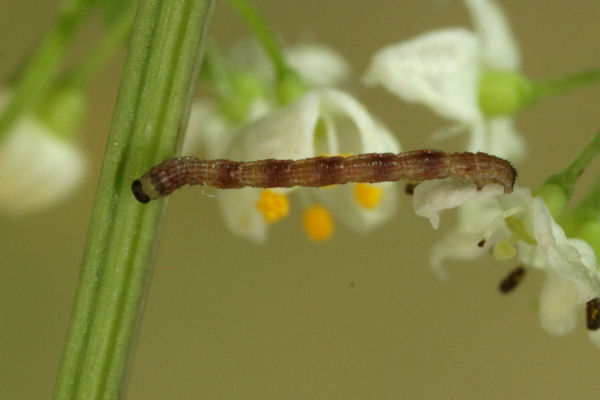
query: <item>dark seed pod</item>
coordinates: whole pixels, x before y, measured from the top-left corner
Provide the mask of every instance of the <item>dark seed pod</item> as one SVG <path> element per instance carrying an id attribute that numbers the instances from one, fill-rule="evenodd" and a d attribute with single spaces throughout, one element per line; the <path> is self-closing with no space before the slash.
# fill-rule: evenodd
<path id="1" fill-rule="evenodd" d="M 512 292 L 520 283 L 523 279 L 525 275 L 526 271 L 522 266 L 518 266 L 518 267 L 511 271 L 501 282 L 499 286 L 499 290 L 504 294 Z"/>
<path id="2" fill-rule="evenodd" d="M 600 329 L 600 298 L 597 297 L 588 301 L 586 304 L 586 316 L 587 326 L 588 330 L 594 331 Z"/>

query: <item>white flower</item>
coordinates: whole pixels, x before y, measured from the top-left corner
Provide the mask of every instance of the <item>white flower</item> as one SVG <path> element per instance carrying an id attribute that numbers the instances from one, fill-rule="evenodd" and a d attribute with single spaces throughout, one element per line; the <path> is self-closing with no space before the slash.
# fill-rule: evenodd
<path id="1" fill-rule="evenodd" d="M 77 189 L 85 172 L 85 160 L 79 148 L 73 143 L 59 137 L 34 116 L 26 115 L 20 119 L 10 131 L 0 140 L 0 209 L 6 212 L 17 215 L 41 210 L 53 205 L 67 196 Z M 0 108 L 8 101 L 8 94 L 5 92 L 0 95 Z"/>
<path id="2" fill-rule="evenodd" d="M 432 181 L 417 186 L 414 192 L 416 213 L 428 216 L 434 223 L 439 217 L 437 211 L 457 206 L 457 198 L 466 201 L 460 212 L 471 215 L 463 215 L 455 233 L 436 245 L 432 254 L 433 267 L 441 271 L 441 261 L 448 256 L 460 259 L 474 258 L 488 252 L 493 246 L 495 257 L 503 259 L 516 255 L 522 265 L 546 271 L 546 282 L 540 297 L 540 320 L 544 329 L 553 334 L 560 335 L 570 332 L 575 326 L 577 315 L 587 301 L 600 296 L 600 273 L 594 251 L 587 242 L 574 238 L 567 238 L 564 231 L 554 220 L 542 197 L 534 197 L 528 189 L 516 187 L 511 194 L 500 194 L 493 198 L 482 192 L 478 197 L 468 185 L 443 181 Z M 487 239 L 484 248 L 478 248 L 477 243 L 483 238 Z M 594 342 L 600 345 L 599 335 L 591 333 Z M 441 200 L 445 195 L 448 199 L 445 203 Z"/>
<path id="3" fill-rule="evenodd" d="M 424 34 L 406 42 L 385 47 L 376 53 L 364 78 L 365 82 L 372 85 L 380 84 L 391 92 L 408 101 L 422 103 L 432 108 L 438 115 L 456 121 L 460 127 L 466 127 L 470 133 L 468 151 L 481 151 L 514 161 L 520 160 L 525 155 L 525 145 L 521 137 L 515 130 L 511 117 L 486 118 L 479 105 L 479 85 L 481 76 L 489 71 L 517 71 L 520 66 L 519 53 L 507 21 L 498 6 L 492 0 L 464 0 L 476 28 L 475 33 L 463 28 L 449 28 Z"/>
<path id="4" fill-rule="evenodd" d="M 328 47 L 313 43 L 305 43 L 286 48 L 286 55 L 289 65 L 300 74 L 301 78 L 311 87 L 335 86 L 347 81 L 351 75 L 350 66 L 340 54 Z"/>
<path id="5" fill-rule="evenodd" d="M 262 94 L 255 97 L 252 102 L 245 120 L 234 122 L 221 112 L 217 103 L 213 99 L 204 98 L 195 100 L 192 105 L 188 127 L 182 148 L 182 154 L 196 153 L 201 148 L 206 158 L 214 158 L 221 157 L 224 151 L 235 137 L 239 128 L 265 115 L 271 110 L 277 107 L 276 101 L 268 95 L 268 90 L 263 90 Z M 316 44 L 303 44 L 287 48 L 285 52 L 289 66 L 295 70 L 309 87 L 313 88 L 337 85 L 348 79 L 350 72 L 349 66 L 340 54 L 330 48 Z M 232 64 L 238 69 L 246 71 L 254 76 L 261 85 L 268 89 L 275 81 L 275 74 L 271 62 L 260 45 L 254 41 L 248 41 L 240 44 L 234 48 L 231 56 Z"/>
<path id="6" fill-rule="evenodd" d="M 433 228 L 438 229 L 440 217 L 439 213 L 441 210 L 454 208 L 474 199 L 484 199 L 490 197 L 496 196 L 504 191 L 503 187 L 498 184 L 490 184 L 478 191 L 475 184 L 466 182 L 461 182 L 454 179 L 445 179 L 421 182 L 415 189 L 413 200 L 413 206 L 417 215 L 429 218 Z"/>
<path id="7" fill-rule="evenodd" d="M 287 64 L 311 87 L 335 86 L 347 81 L 351 74 L 350 66 L 341 54 L 329 47 L 316 43 L 301 43 L 283 48 Z M 242 70 L 248 70 L 258 75 L 264 82 L 274 82 L 276 78 L 276 73 L 271 61 L 260 44 L 254 40 L 239 41 L 233 48 L 229 57 L 233 66 Z"/>
<path id="8" fill-rule="evenodd" d="M 443 261 L 447 258 L 466 260 L 475 259 L 483 254 L 488 250 L 475 245 L 482 239 L 483 235 L 499 214 L 499 206 L 497 201 L 493 196 L 500 194 L 504 190 L 498 185 L 488 185 L 479 193 L 474 184 L 465 183 L 450 179 L 421 182 L 415 189 L 413 197 L 413 206 L 416 214 L 429 218 L 433 228 L 438 229 L 441 210 L 457 207 L 458 215 L 456 228 L 435 245 L 430 255 L 430 264 L 440 279 L 445 279 L 447 274 L 443 267 Z M 489 240 L 495 242 L 498 229 Z"/>
<path id="9" fill-rule="evenodd" d="M 244 161 L 272 158 L 283 159 L 299 159 L 323 155 L 354 154 L 373 152 L 399 152 L 399 146 L 387 130 L 371 117 L 362 105 L 349 95 L 335 89 L 314 89 L 291 104 L 255 121 L 239 133 L 224 156 L 229 159 Z M 353 193 L 359 185 L 345 185 L 315 189 L 301 189 L 300 194 L 308 204 L 312 198 L 318 200 L 318 204 L 329 207 L 332 213 L 355 229 L 368 229 L 387 219 L 393 211 L 396 197 L 392 186 L 384 184 L 367 185 L 381 195 L 372 208 L 358 204 Z M 261 242 L 266 238 L 267 228 L 266 216 L 257 209 L 262 189 L 246 188 L 237 190 L 222 191 L 217 195 L 227 226 L 234 232 Z M 295 189 L 281 189 L 273 191 L 280 194 L 287 194 Z"/>

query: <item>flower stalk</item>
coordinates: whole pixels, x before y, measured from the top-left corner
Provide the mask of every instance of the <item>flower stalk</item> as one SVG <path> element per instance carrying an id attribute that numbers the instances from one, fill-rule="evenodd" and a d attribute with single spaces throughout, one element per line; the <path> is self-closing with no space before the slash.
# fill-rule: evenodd
<path id="1" fill-rule="evenodd" d="M 65 0 L 53 25 L 23 70 L 14 83 L 14 91 L 10 102 L 0 115 L 0 138 L 6 134 L 23 113 L 35 107 L 40 99 L 43 99 L 45 94 L 51 87 L 56 70 L 63 59 L 68 46 L 73 39 L 78 27 L 87 15 L 88 11 L 94 2 L 89 0 Z"/>
<path id="2" fill-rule="evenodd" d="M 78 65 L 71 71 L 70 71 L 63 77 L 64 84 L 76 87 L 83 88 L 88 85 L 96 74 L 125 42 L 125 40 L 130 33 L 137 8 L 137 1 L 131 0 L 126 0 L 123 7 L 107 27 L 107 31 L 103 34 L 98 43 L 88 52 L 88 56 Z"/>
<path id="3" fill-rule="evenodd" d="M 182 132 L 192 86 L 200 61 L 200 49 L 212 10 L 211 0 L 142 0 L 139 5 L 109 136 L 89 229 L 76 297 L 54 394 L 55 399 L 119 398 L 123 396 L 125 383 L 153 263 L 162 211 L 162 202 L 142 207 L 132 196 L 130 190 L 131 181 L 142 171 L 161 160 L 173 155 L 179 142 L 178 133 Z"/>
<path id="4" fill-rule="evenodd" d="M 267 53 L 276 71 L 278 77 L 283 76 L 289 68 L 285 60 L 285 57 L 274 33 L 255 8 L 248 0 L 229 0 L 229 2 L 239 13 L 248 24 Z"/>
<path id="5" fill-rule="evenodd" d="M 586 145 L 576 157 L 569 163 L 565 169 L 558 173 L 551 175 L 538 190 L 536 190 L 535 194 L 543 197 L 553 216 L 558 216 L 564 209 L 567 203 L 573 194 L 576 182 L 585 169 L 593 159 L 597 156 L 600 151 L 600 131 L 594 137 L 590 143 Z"/>
<path id="6" fill-rule="evenodd" d="M 568 75 L 557 79 L 533 83 L 533 97 L 530 103 L 534 103 L 546 98 L 559 94 L 584 86 L 600 82 L 600 69 L 594 69 Z"/>
<path id="7" fill-rule="evenodd" d="M 252 4 L 247 0 L 229 0 L 229 2 L 240 14 L 250 27 L 265 50 L 276 72 L 277 80 L 277 95 L 279 103 L 283 105 L 288 104 L 305 93 L 307 89 L 306 85 L 297 73 L 288 64 L 282 49 L 275 35 L 268 25 Z"/>

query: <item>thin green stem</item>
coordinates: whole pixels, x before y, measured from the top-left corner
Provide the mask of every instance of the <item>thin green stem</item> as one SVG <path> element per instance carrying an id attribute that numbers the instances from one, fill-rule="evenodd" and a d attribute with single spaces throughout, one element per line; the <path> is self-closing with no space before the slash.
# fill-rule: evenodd
<path id="1" fill-rule="evenodd" d="M 590 71 L 579 72 L 556 79 L 542 82 L 533 83 L 533 94 L 532 103 L 539 101 L 557 94 L 562 93 L 587 85 L 600 82 L 600 69 L 588 70 Z"/>
<path id="2" fill-rule="evenodd" d="M 89 0 L 66 0 L 62 5 L 54 24 L 47 33 L 42 41 L 13 85 L 11 99 L 0 116 L 0 138 L 6 134 L 22 113 L 34 108 L 47 92 L 51 84 L 57 68 L 65 53 L 66 49 L 73 39 L 78 26 L 86 16 L 93 2 Z"/>
<path id="3" fill-rule="evenodd" d="M 214 41 L 210 41 L 207 43 L 205 55 L 203 61 L 203 68 L 207 79 L 216 90 L 218 98 L 227 98 L 233 95 L 234 91 L 233 86 L 233 80 L 232 75 L 217 46 Z"/>
<path id="4" fill-rule="evenodd" d="M 555 184 L 561 187 L 567 198 L 570 198 L 574 190 L 575 185 L 579 177 L 592 160 L 597 156 L 600 151 L 600 131 L 594 137 L 591 142 L 587 144 L 575 158 L 560 172 L 551 176 L 546 180 L 545 184 Z"/>
<path id="5" fill-rule="evenodd" d="M 281 47 L 276 37 L 264 19 L 260 15 L 254 6 L 247 0 L 229 0 L 230 4 L 239 12 L 249 25 L 266 51 L 273 65 L 276 72 L 277 85 L 276 90 L 276 96 L 279 104 L 284 105 L 293 101 L 305 93 L 307 88 L 306 84 L 296 72 L 287 63 Z"/>
<path id="6" fill-rule="evenodd" d="M 88 85 L 93 77 L 105 64 L 114 54 L 117 49 L 124 44 L 125 40 L 130 33 L 137 8 L 137 2 L 132 0 L 126 0 L 127 7 L 121 10 L 115 20 L 111 22 L 106 33 L 101 38 L 97 44 L 91 50 L 81 63 L 75 67 L 72 71 L 68 72 L 65 78 L 66 83 L 82 88 Z"/>
<path id="7" fill-rule="evenodd" d="M 137 13 L 106 149 L 88 234 L 75 301 L 54 394 L 54 399 L 110 399 L 123 397 L 125 384 L 153 264 L 162 211 L 162 202 L 143 205 L 136 201 L 130 190 L 131 182 L 150 166 L 174 154 L 179 141 L 178 132 L 185 131 L 185 118 L 200 60 L 200 48 L 205 35 L 213 4 L 211 0 L 141 0 Z"/>
<path id="8" fill-rule="evenodd" d="M 600 216 L 600 176 L 597 176 L 595 181 L 583 200 L 576 208 L 586 213 L 594 213 L 596 217 Z"/>
<path id="9" fill-rule="evenodd" d="M 573 237 L 581 239 L 585 241 L 594 249 L 597 259 L 600 259 L 600 176 L 597 176 L 595 181 L 584 199 L 575 207 L 562 214 L 558 221 L 564 230 L 568 237 Z"/>
<path id="10" fill-rule="evenodd" d="M 281 47 L 275 35 L 268 25 L 258 12 L 256 8 L 247 0 L 229 0 L 229 3 L 239 12 L 249 25 L 261 44 L 265 49 L 275 68 L 278 78 L 290 72 L 287 64 Z"/>

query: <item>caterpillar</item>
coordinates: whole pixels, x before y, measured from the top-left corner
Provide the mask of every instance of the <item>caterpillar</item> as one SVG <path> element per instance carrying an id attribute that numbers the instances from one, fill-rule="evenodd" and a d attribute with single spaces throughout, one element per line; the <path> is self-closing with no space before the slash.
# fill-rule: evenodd
<path id="1" fill-rule="evenodd" d="M 497 183 L 503 186 L 506 193 L 511 192 L 517 175 L 516 171 L 508 161 L 485 153 L 447 153 L 435 150 L 416 150 L 396 154 L 392 153 L 371 153 L 348 156 L 324 156 L 295 160 L 285 160 L 271 159 L 243 162 L 223 159 L 203 160 L 190 156 L 169 159 L 152 168 L 139 179 L 132 182 L 132 190 L 136 199 L 143 203 L 166 196 L 184 185 L 202 185 L 225 189 L 248 187 L 268 188 L 301 186 L 308 187 L 316 187 L 354 182 L 370 183 L 403 180 L 414 182 L 451 177 L 462 181 L 473 182 L 479 190 L 489 183 Z"/>

